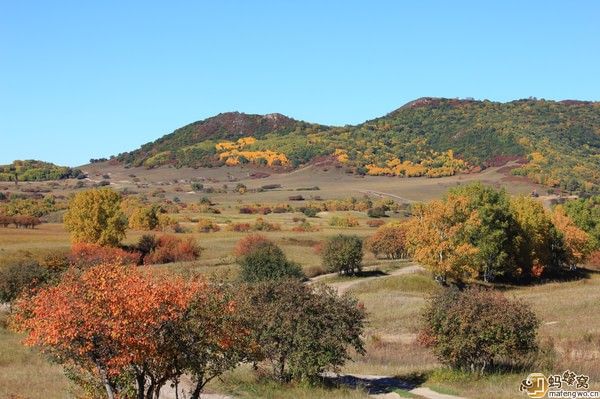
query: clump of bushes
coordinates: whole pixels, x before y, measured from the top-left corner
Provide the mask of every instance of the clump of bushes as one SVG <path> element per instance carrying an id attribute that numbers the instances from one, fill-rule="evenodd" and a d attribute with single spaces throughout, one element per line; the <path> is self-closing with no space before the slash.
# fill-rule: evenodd
<path id="1" fill-rule="evenodd" d="M 42 223 L 40 219 L 34 216 L 20 215 L 11 216 L 5 215 L 0 215 L 0 226 L 5 227 L 5 228 L 12 224 L 17 228 L 29 228 L 33 229 L 37 226 Z"/>
<path id="2" fill-rule="evenodd" d="M 379 227 L 385 224 L 385 221 L 378 219 L 374 219 L 376 220 L 367 220 L 366 223 L 369 227 L 373 227 L 374 228 Z"/>
<path id="3" fill-rule="evenodd" d="M 382 255 L 392 259 L 405 258 L 407 255 L 406 231 L 404 226 L 395 224 L 397 225 L 385 225 L 380 227 L 366 242 L 366 248 L 376 256 Z"/>
<path id="4" fill-rule="evenodd" d="M 320 230 L 318 226 L 315 226 L 306 221 L 305 221 L 300 224 L 301 225 L 295 226 L 291 229 L 291 230 L 295 232 L 313 232 L 318 231 Z"/>
<path id="5" fill-rule="evenodd" d="M 247 232 L 251 230 L 252 226 L 248 223 L 232 223 L 227 226 L 227 230 L 229 231 L 238 232 Z"/>
<path id="6" fill-rule="evenodd" d="M 358 236 L 352 235 L 344 235 L 340 234 L 327 240 L 322 250 L 321 256 L 323 265 L 327 268 L 328 271 L 347 275 L 354 274 L 361 271 L 363 254 L 363 242 Z"/>
<path id="7" fill-rule="evenodd" d="M 80 242 L 82 243 L 74 243 L 71 248 L 71 252 L 69 259 L 72 265 L 79 268 L 89 267 L 101 264 L 117 264 L 121 265 L 132 264 L 138 264 L 141 254 L 136 251 L 131 252 L 117 247 L 106 246 L 102 246 L 98 244 Z"/>
<path id="8" fill-rule="evenodd" d="M 201 253 L 201 248 L 198 246 L 193 238 L 181 238 L 171 235 L 164 235 L 157 238 L 155 246 L 144 258 L 144 264 L 163 264 L 167 263 L 191 261 L 197 259 Z"/>
<path id="9" fill-rule="evenodd" d="M 49 271 L 33 259 L 26 259 L 9 263 L 0 269 L 0 302 L 11 302 L 17 298 L 23 291 L 34 289 L 46 283 L 49 278 Z"/>
<path id="10" fill-rule="evenodd" d="M 448 288 L 432 297 L 423 314 L 424 327 L 420 335 L 420 342 L 433 348 L 435 355 L 445 364 L 463 370 L 482 373 L 497 366 L 509 365 L 514 366 L 527 366 L 539 348 L 536 339 L 539 320 L 527 304 L 516 300 L 509 299 L 497 291 L 473 287 L 460 292 L 457 288 Z"/>
<path id="11" fill-rule="evenodd" d="M 283 252 L 277 245 L 272 242 L 267 240 L 254 244 L 247 254 L 242 257 L 239 262 L 241 268 L 240 275 L 242 281 L 252 283 L 260 281 L 275 280 L 279 280 L 289 278 L 303 278 L 304 275 L 299 264 L 289 261 Z"/>
<path id="12" fill-rule="evenodd" d="M 337 215 L 332 217 L 329 221 L 329 225 L 333 227 L 341 227 L 345 228 L 354 227 L 358 226 L 359 224 L 358 220 L 355 217 L 351 216 L 337 216 Z"/>
<path id="13" fill-rule="evenodd" d="M 252 230 L 261 231 L 277 231 L 281 230 L 281 226 L 279 224 L 273 223 L 268 222 L 262 218 L 257 218 L 252 227 L 254 229 Z"/>
<path id="14" fill-rule="evenodd" d="M 220 227 L 213 221 L 209 219 L 200 219 L 197 224 L 197 228 L 198 232 L 208 233 L 209 232 L 215 232 L 220 231 Z"/>
<path id="15" fill-rule="evenodd" d="M 258 246 L 265 243 L 269 243 L 273 242 L 265 236 L 261 234 L 250 234 L 245 237 L 239 240 L 236 244 L 234 248 L 234 255 L 237 257 L 241 257 L 246 255 L 254 250 Z"/>
<path id="16" fill-rule="evenodd" d="M 370 218 L 378 218 L 387 217 L 386 210 L 386 208 L 382 207 L 376 207 L 368 209 L 367 214 Z"/>

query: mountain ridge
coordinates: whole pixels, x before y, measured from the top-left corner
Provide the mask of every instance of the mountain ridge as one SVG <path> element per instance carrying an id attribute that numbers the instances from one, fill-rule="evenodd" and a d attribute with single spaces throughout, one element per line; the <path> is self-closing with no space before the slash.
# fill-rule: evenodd
<path id="1" fill-rule="evenodd" d="M 351 172 L 359 174 L 438 177 L 485 168 L 499 159 L 521 159 L 523 165 L 513 170 L 514 174 L 526 176 L 541 184 L 573 190 L 597 191 L 600 186 L 600 102 L 572 100 L 551 101 L 531 98 L 502 103 L 484 100 L 423 97 L 407 103 L 385 115 L 356 125 L 330 126 L 298 120 L 278 113 L 262 115 L 233 112 L 222 113 L 184 126 L 136 150 L 119 154 L 115 159 L 126 165 L 156 167 L 167 165 L 197 167 L 253 163 L 281 168 L 294 168 L 320 157 L 328 157 Z"/>

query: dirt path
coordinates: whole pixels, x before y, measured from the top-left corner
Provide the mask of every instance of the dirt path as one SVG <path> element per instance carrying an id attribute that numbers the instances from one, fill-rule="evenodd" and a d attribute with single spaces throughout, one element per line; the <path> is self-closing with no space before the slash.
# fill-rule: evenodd
<path id="1" fill-rule="evenodd" d="M 414 264 L 395 270 L 387 274 L 378 275 L 367 277 L 354 279 L 347 281 L 343 281 L 335 282 L 327 284 L 331 287 L 336 289 L 340 295 L 346 292 L 355 286 L 363 283 L 369 281 L 376 279 L 383 279 L 395 276 L 414 273 L 417 273 L 424 270 L 422 266 Z"/>
<path id="2" fill-rule="evenodd" d="M 356 190 L 364 194 L 376 196 L 381 198 L 385 197 L 389 197 L 400 201 L 406 203 L 412 203 L 416 201 L 408 199 L 407 198 L 392 194 L 373 190 Z"/>

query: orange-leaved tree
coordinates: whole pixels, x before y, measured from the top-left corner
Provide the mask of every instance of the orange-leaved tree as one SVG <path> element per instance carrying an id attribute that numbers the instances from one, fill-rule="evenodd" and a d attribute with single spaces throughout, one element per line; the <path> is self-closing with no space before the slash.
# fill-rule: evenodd
<path id="1" fill-rule="evenodd" d="M 552 220 L 556 228 L 562 235 L 564 246 L 566 253 L 565 261 L 568 263 L 568 266 L 575 266 L 584 262 L 591 252 L 590 235 L 576 225 L 568 215 L 562 205 L 556 205 L 552 214 Z"/>
<path id="2" fill-rule="evenodd" d="M 101 380 L 109 398 L 115 398 L 124 388 L 123 375 L 133 375 L 135 380 L 134 388 L 138 398 L 153 398 L 158 396 L 161 387 L 180 372 L 172 361 L 161 338 L 161 331 L 164 326 L 180 319 L 196 294 L 203 289 L 203 282 L 186 282 L 181 279 L 149 276 L 132 266 L 108 265 L 98 265 L 81 273 L 69 272 L 58 285 L 43 289 L 33 296 L 22 298 L 17 302 L 11 323 L 16 329 L 27 333 L 25 344 L 38 347 L 53 359 L 68 367 L 81 369 L 93 375 Z"/>

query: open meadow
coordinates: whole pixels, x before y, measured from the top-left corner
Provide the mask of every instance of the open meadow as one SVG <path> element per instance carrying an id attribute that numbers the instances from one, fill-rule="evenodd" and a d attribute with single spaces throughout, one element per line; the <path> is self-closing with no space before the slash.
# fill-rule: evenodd
<path id="1" fill-rule="evenodd" d="M 497 371 L 481 376 L 450 369 L 440 363 L 431 349 L 418 343 L 422 311 L 429 297 L 440 290 L 431 273 L 415 261 L 403 259 L 382 259 L 365 250 L 362 273 L 354 277 L 329 274 L 322 264 L 321 255 L 322 243 L 329 237 L 339 234 L 351 234 L 366 239 L 376 231 L 376 227 L 369 227 L 367 211 L 348 210 L 320 211 L 310 218 L 298 210 L 264 214 L 242 214 L 239 209 L 245 206 L 266 207 L 287 206 L 294 207 L 331 200 L 368 198 L 372 201 L 392 200 L 399 208 L 380 219 L 387 223 L 405 221 L 409 215 L 407 204 L 441 198 L 451 188 L 477 181 L 497 188 L 504 187 L 511 195 L 528 194 L 535 190 L 544 195 L 543 187 L 507 175 L 497 168 L 491 168 L 480 174 L 460 175 L 436 179 L 416 178 L 405 179 L 399 178 L 349 175 L 338 169 L 324 169 L 312 166 L 289 173 L 275 174 L 258 179 L 249 177 L 249 168 L 176 169 L 172 168 L 146 169 L 94 164 L 83 168 L 90 177 L 77 187 L 74 180 L 51 183 L 21 183 L 18 188 L 50 187 L 53 194 L 65 198 L 103 180 L 110 181 L 109 187 L 132 196 L 144 197 L 149 203 L 192 204 L 206 197 L 219 213 L 210 213 L 184 206 L 167 215 L 179 225 L 178 237 L 194 239 L 202 249 L 198 260 L 141 266 L 152 273 L 173 273 L 185 276 L 199 274 L 232 281 L 238 278 L 239 268 L 234 251 L 237 242 L 247 235 L 249 231 L 233 231 L 227 226 L 257 223 L 257 219 L 276 227 L 258 231 L 281 248 L 289 260 L 298 263 L 312 284 L 324 284 L 358 299 L 368 314 L 363 336 L 366 350 L 365 355 L 353 354 L 352 359 L 340 369 L 340 373 L 356 376 L 390 376 L 399 385 L 386 388 L 388 392 L 397 392 L 397 397 L 435 397 L 408 391 L 416 387 L 428 388 L 433 391 L 458 397 L 499 399 L 519 397 L 519 384 L 528 374 L 523 370 Z M 591 388 L 600 389 L 600 319 L 594 313 L 600 305 L 600 273 L 590 270 L 583 278 L 565 282 L 550 282 L 528 285 L 503 284 L 499 287 L 508 297 L 523 299 L 540 318 L 539 340 L 541 344 L 544 369 L 528 370 L 550 373 L 569 369 L 590 375 Z M 79 391 L 61 374 L 60 367 L 52 364 L 36 351 L 19 345 L 21 336 L 7 329 L 6 322 L 9 307 L 5 305 L 0 322 L 0 398 L 16 398 L 47 399 L 73 397 Z M 255 376 L 248 366 L 242 366 L 211 382 L 205 391 L 230 395 L 234 398 L 365 398 L 370 395 L 362 386 L 340 385 L 312 387 L 300 384 L 279 385 Z M 31 229 L 0 228 L 0 267 L 21 256 L 37 256 L 49 251 L 70 251 L 70 237 L 61 221 L 63 209 L 47 215 L 48 222 Z M 134 246 L 143 235 L 155 232 L 131 228 L 121 243 Z M 198 232 L 197 221 L 205 219 L 219 226 L 218 231 Z M 356 224 L 349 227 L 333 226 L 335 218 L 350 219 Z M 202 192 L 192 190 L 192 182 L 203 182 Z M 244 184 L 244 194 L 232 190 L 237 184 Z M 311 229 L 297 229 L 306 222 Z M 5 188 L 14 191 L 19 189 L 5 184 Z M 546 206 L 553 197 L 545 197 Z"/>

